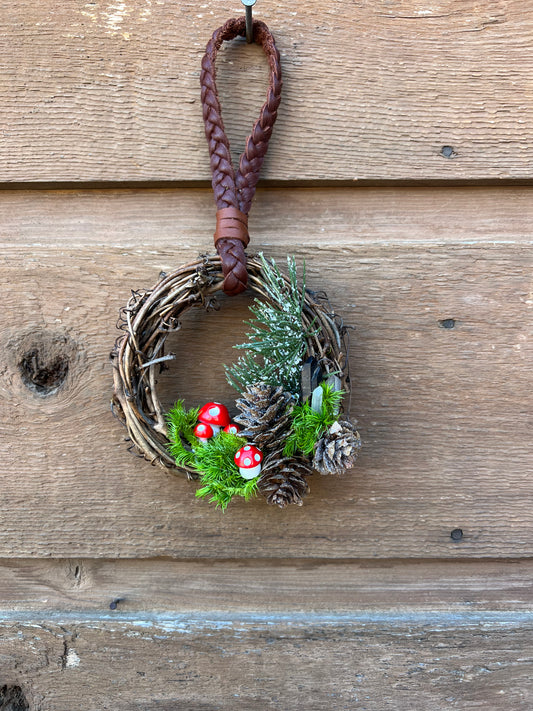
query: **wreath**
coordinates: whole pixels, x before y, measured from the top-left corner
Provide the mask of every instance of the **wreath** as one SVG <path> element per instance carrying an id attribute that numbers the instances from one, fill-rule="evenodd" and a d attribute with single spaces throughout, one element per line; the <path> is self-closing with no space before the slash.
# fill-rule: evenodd
<path id="1" fill-rule="evenodd" d="M 279 57 L 272 35 L 263 23 L 253 21 L 254 39 L 263 47 L 269 59 L 271 74 L 268 96 L 242 154 L 237 175 L 233 171 L 215 83 L 214 59 L 222 41 L 246 34 L 244 17 L 229 21 L 213 34 L 202 63 L 202 96 L 207 139 L 209 143 L 215 196 L 218 208 L 215 239 L 218 255 L 204 255 L 166 275 L 149 291 L 134 291 L 120 314 L 118 326 L 123 332 L 113 348 L 114 379 L 113 410 L 126 427 L 134 449 L 148 460 L 200 483 L 195 495 L 208 498 L 224 510 L 235 495 L 249 499 L 258 494 L 282 508 L 290 503 L 301 505 L 312 473 L 339 474 L 353 465 L 361 443 L 355 427 L 343 410 L 350 391 L 345 326 L 332 310 L 325 295 L 305 288 L 305 269 L 300 278 L 294 258 L 287 258 L 287 275 L 263 255 L 246 256 L 244 249 L 248 242 L 247 216 L 277 111 L 281 88 Z M 234 295 L 247 289 L 254 294 L 247 342 L 236 346 L 243 354 L 225 370 L 228 381 L 239 392 L 233 406 L 213 401 L 188 410 L 180 399 L 165 413 L 157 389 L 157 376 L 175 356 L 164 352 L 167 335 L 180 329 L 180 320 L 190 308 L 217 309 L 219 292 Z"/>

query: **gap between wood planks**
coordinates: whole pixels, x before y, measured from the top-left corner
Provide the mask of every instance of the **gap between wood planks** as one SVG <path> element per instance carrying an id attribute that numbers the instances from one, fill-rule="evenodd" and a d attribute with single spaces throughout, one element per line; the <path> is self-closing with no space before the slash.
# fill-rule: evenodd
<path id="1" fill-rule="evenodd" d="M 379 625 L 390 628 L 415 627 L 439 630 L 481 626 L 486 629 L 504 627 L 509 629 L 533 626 L 533 610 L 498 610 L 466 611 L 424 610 L 412 608 L 410 610 L 364 611 L 317 613 L 313 611 L 263 614 L 259 612 L 224 612 L 212 611 L 197 613 L 124 612 L 68 611 L 49 610 L 40 612 L 0 610 L 0 631 L 4 626 L 16 625 L 22 628 L 26 625 L 82 625 L 101 624 L 103 628 L 114 628 L 161 629 L 180 634 L 200 633 L 207 630 L 226 630 L 234 634 L 252 629 L 256 632 L 264 631 L 283 626 L 293 631 L 319 627 L 330 627 Z"/>
<path id="2" fill-rule="evenodd" d="M 385 177 L 377 179 L 366 178 L 338 179 L 317 178 L 309 179 L 260 179 L 256 190 L 293 189 L 363 188 L 384 189 L 396 188 L 401 189 L 432 188 L 446 189 L 463 188 L 488 188 L 492 187 L 505 188 L 533 188 L 533 178 L 524 177 L 518 178 L 460 178 L 448 179 L 438 178 L 410 179 L 390 179 Z M 212 190 L 210 180 L 124 180 L 65 181 L 0 181 L 0 190 L 28 191 L 41 190 L 49 191 L 120 190 Z"/>

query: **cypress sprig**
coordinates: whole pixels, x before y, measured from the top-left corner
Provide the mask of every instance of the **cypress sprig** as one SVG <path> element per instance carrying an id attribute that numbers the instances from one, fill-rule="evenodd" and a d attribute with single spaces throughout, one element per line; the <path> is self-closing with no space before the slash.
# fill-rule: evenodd
<path id="1" fill-rule="evenodd" d="M 249 310 L 256 317 L 246 322 L 252 329 L 247 335 L 249 341 L 234 347 L 245 351 L 244 355 L 240 356 L 236 364 L 226 368 L 226 374 L 229 384 L 241 393 L 256 382 L 264 382 L 274 386 L 282 385 L 284 389 L 295 395 L 299 394 L 301 364 L 306 348 L 305 340 L 307 335 L 302 323 L 302 314 L 305 292 L 305 267 L 302 276 L 302 285 L 299 287 L 295 258 L 287 257 L 288 271 L 288 282 L 283 276 L 273 260 L 268 261 L 260 254 L 264 284 L 269 300 L 255 299 Z"/>
<path id="2" fill-rule="evenodd" d="M 323 391 L 322 406 L 319 412 L 314 411 L 308 402 L 294 407 L 292 414 L 291 432 L 288 437 L 283 451 L 285 455 L 292 458 L 298 451 L 306 455 L 312 454 L 318 441 L 337 419 L 344 392 L 334 390 L 328 383 L 322 383 L 321 386 Z"/>

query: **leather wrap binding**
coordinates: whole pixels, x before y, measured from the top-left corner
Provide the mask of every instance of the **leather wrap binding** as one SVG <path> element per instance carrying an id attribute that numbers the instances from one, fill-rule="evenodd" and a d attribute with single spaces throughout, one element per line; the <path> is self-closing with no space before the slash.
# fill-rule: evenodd
<path id="1" fill-rule="evenodd" d="M 247 219 L 272 131 L 280 101 L 282 84 L 279 54 L 272 35 L 265 24 L 257 20 L 253 22 L 253 40 L 263 48 L 269 63 L 269 83 L 266 100 L 247 140 L 236 173 L 232 164 L 229 142 L 225 132 L 217 89 L 215 64 L 216 56 L 223 42 L 246 34 L 245 16 L 228 20 L 225 24 L 215 31 L 207 46 L 202 62 L 201 82 L 204 125 L 209 148 L 213 190 L 217 207 L 217 225 L 214 238 L 217 251 L 221 258 L 224 277 L 223 289 L 229 296 L 245 291 L 247 284 L 246 257 L 245 248 L 249 241 Z"/>

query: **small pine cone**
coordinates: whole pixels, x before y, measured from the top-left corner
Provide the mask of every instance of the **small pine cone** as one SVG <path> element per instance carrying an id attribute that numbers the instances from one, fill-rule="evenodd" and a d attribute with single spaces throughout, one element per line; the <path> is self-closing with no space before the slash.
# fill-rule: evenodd
<path id="1" fill-rule="evenodd" d="M 266 498 L 268 504 L 277 505 L 282 508 L 289 504 L 295 504 L 299 506 L 303 505 L 303 498 L 310 489 L 305 478 L 313 473 L 307 460 L 299 458 L 285 458 L 281 456 L 274 456 L 269 459 L 264 467 L 258 483 L 259 492 Z"/>
<path id="2" fill-rule="evenodd" d="M 273 387 L 264 383 L 257 383 L 249 387 L 240 399 L 236 399 L 236 406 L 242 413 L 233 419 L 244 428 L 239 434 L 251 441 L 262 451 L 265 457 L 282 450 L 290 430 L 291 421 L 292 401 L 291 395 L 281 387 Z"/>
<path id="3" fill-rule="evenodd" d="M 361 445 L 360 436 L 351 422 L 345 420 L 334 423 L 318 442 L 316 448 L 312 466 L 322 474 L 340 474 L 354 464 Z"/>

